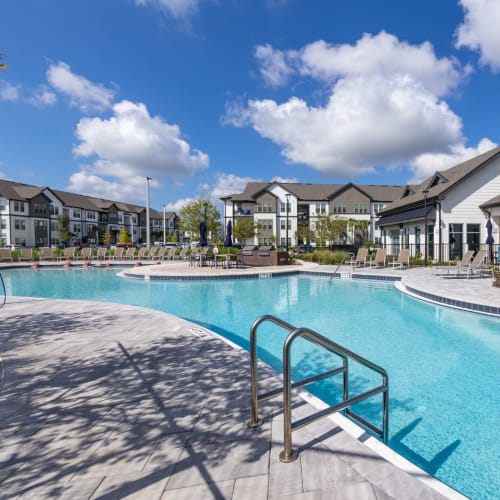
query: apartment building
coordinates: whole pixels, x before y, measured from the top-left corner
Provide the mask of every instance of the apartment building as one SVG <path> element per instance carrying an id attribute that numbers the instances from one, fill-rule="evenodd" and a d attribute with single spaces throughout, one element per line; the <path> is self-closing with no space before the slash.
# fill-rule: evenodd
<path id="1" fill-rule="evenodd" d="M 57 228 L 57 217 L 63 213 L 68 216 L 71 236 L 67 245 L 100 244 L 105 233 L 110 234 L 112 242 L 116 243 L 121 229 L 125 227 L 133 243 L 141 243 L 146 241 L 146 207 L 76 194 L 49 188 L 18 183 L 0 179 L 0 246 L 18 246 L 37 247 L 61 244 Z M 151 242 L 162 241 L 164 233 L 170 235 L 177 233 L 177 215 L 173 212 L 161 212 L 150 208 L 150 228 Z"/>
<path id="2" fill-rule="evenodd" d="M 250 218 L 259 228 L 254 239 L 255 245 L 274 244 L 284 247 L 294 246 L 301 243 L 308 243 L 314 246 L 318 243 L 315 231 L 319 220 L 324 216 L 345 218 L 348 222 L 348 229 L 344 236 L 344 244 L 357 244 L 365 240 L 380 241 L 383 233 L 376 227 L 375 222 L 378 212 L 400 197 L 403 191 L 403 186 L 339 184 L 319 184 L 266 182 L 249 182 L 243 192 L 221 198 L 224 204 L 224 227 L 230 220 L 233 226 L 243 219 Z M 356 224 L 365 220 L 365 224 Z M 305 233 L 310 237 L 304 238 Z"/>

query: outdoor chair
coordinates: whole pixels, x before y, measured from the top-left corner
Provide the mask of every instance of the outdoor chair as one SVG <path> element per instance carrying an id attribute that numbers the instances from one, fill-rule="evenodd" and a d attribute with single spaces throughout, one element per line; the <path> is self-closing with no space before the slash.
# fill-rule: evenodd
<path id="1" fill-rule="evenodd" d="M 123 256 L 124 260 L 125 259 L 133 260 L 135 257 L 135 248 L 136 247 L 132 246 L 128 248 Z"/>
<path id="2" fill-rule="evenodd" d="M 40 250 L 40 260 L 53 260 L 54 258 L 54 253 L 53 248 L 49 247 L 42 247 Z"/>
<path id="3" fill-rule="evenodd" d="M 92 256 L 92 248 L 90 247 L 84 247 L 83 249 L 82 247 L 80 254 L 75 258 L 78 260 L 90 260 Z"/>
<path id="4" fill-rule="evenodd" d="M 479 250 L 475 256 L 472 261 L 465 265 L 461 268 L 458 268 L 455 277 L 466 277 L 467 280 L 468 278 L 476 273 L 481 274 L 491 273 L 493 275 L 492 268 L 489 268 L 485 265 L 488 259 L 486 250 Z"/>
<path id="5" fill-rule="evenodd" d="M 345 262 L 346 265 L 349 265 L 354 268 L 355 267 L 363 267 L 367 264 L 368 260 L 368 251 L 369 249 L 365 247 L 362 247 L 358 249 L 358 251 L 355 258 L 354 256 L 353 256 L 350 261 Z"/>
<path id="6" fill-rule="evenodd" d="M 147 255 L 148 248 L 144 246 L 140 248 L 137 255 L 137 259 L 142 260 L 144 260 L 146 257 L 146 253 Z"/>
<path id="7" fill-rule="evenodd" d="M 402 269 L 406 266 L 408 269 L 410 266 L 410 249 L 408 248 L 404 248 L 406 249 L 401 249 L 398 258 L 390 263 L 393 267 L 394 268 L 398 267 L 398 268 Z"/>
<path id="8" fill-rule="evenodd" d="M 61 255 L 60 254 L 59 260 L 69 260 L 74 259 L 75 253 L 75 247 L 66 247 Z"/>
<path id="9" fill-rule="evenodd" d="M 105 247 L 99 247 L 97 250 L 97 252 L 96 256 L 97 260 L 104 260 L 107 256 L 107 248 Z"/>
<path id="10" fill-rule="evenodd" d="M 115 260 L 123 258 L 124 252 L 124 247 L 116 247 L 114 251 L 113 260 Z"/>
<path id="11" fill-rule="evenodd" d="M 375 255 L 374 259 L 369 262 L 370 263 L 370 267 L 385 267 L 386 265 L 386 249 L 384 248 L 378 248 Z"/>
<path id="12" fill-rule="evenodd" d="M 8 262 L 12 261 L 11 250 L 7 248 L 0 248 L 0 262 L 4 261 L 8 261 Z"/>
<path id="13" fill-rule="evenodd" d="M 19 256 L 19 261 L 29 261 L 33 259 L 32 253 L 32 249 L 30 248 L 24 248 L 24 247 L 20 249 Z"/>
<path id="14" fill-rule="evenodd" d="M 258 250 L 258 255 L 261 256 L 269 256 L 270 254 L 271 246 L 260 246 Z"/>
<path id="15" fill-rule="evenodd" d="M 177 247 L 170 247 L 164 256 L 164 260 L 173 260 L 175 256 L 177 251 Z"/>
<path id="16" fill-rule="evenodd" d="M 441 268 L 437 276 L 445 276 L 450 274 L 453 269 L 454 274 L 458 274 L 459 271 L 464 269 L 471 261 L 474 254 L 473 250 L 466 251 L 461 260 L 457 262 L 456 266 L 450 262 L 447 268 Z M 446 269 L 446 274 L 445 272 Z"/>
<path id="17" fill-rule="evenodd" d="M 242 250 L 242 255 L 251 256 L 253 255 L 254 245 L 245 245 Z"/>

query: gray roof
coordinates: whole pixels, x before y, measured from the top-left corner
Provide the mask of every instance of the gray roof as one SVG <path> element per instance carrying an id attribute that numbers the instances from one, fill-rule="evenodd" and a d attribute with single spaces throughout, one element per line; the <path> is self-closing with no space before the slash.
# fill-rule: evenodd
<path id="1" fill-rule="evenodd" d="M 492 208 L 498 206 L 500 206 L 500 195 L 498 195 L 485 202 L 485 203 L 480 206 L 482 208 L 489 209 L 487 208 Z"/>
<path id="2" fill-rule="evenodd" d="M 374 201 L 386 202 L 390 202 L 401 196 L 404 186 L 374 185 L 340 184 L 321 184 L 305 183 L 249 182 L 242 193 L 230 195 L 220 199 L 225 200 L 230 200 L 238 202 L 255 202 L 257 195 L 264 191 L 274 184 L 278 184 L 301 200 L 306 201 L 325 201 L 332 197 L 338 192 L 351 185 L 356 188 L 365 193 Z"/>
<path id="3" fill-rule="evenodd" d="M 8 199 L 23 201 L 28 201 L 41 193 L 45 188 L 41 187 L 18 183 L 1 179 L 0 180 L 0 195 Z"/>
<path id="4" fill-rule="evenodd" d="M 424 190 L 428 189 L 427 198 L 429 200 L 436 199 L 457 185 L 469 176 L 475 171 L 500 154 L 500 146 L 489 151 L 448 169 L 443 171 L 439 171 L 434 174 L 419 184 L 412 186 L 408 186 L 413 193 L 403 198 L 396 200 L 383 210 L 379 214 L 384 215 L 408 206 L 422 204 L 425 198 Z"/>

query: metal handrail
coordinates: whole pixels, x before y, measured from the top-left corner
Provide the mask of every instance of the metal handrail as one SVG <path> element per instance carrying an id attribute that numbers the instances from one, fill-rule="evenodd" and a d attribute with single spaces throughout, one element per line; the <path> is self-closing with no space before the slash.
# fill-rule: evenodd
<path id="1" fill-rule="evenodd" d="M 299 454 L 292 448 L 291 432 L 312 422 L 336 412 L 345 411 L 346 416 L 350 417 L 387 442 L 388 434 L 388 374 L 383 368 L 308 328 L 296 328 L 280 319 L 270 315 L 266 315 L 257 319 L 253 324 L 250 331 L 251 399 L 251 418 L 247 425 L 251 428 L 259 427 L 263 422 L 258 415 L 258 402 L 269 399 L 283 393 L 284 429 L 284 448 L 279 457 L 282 462 L 290 462 L 295 460 Z M 271 322 L 290 332 L 283 345 L 283 387 L 260 395 L 258 393 L 257 348 L 257 327 L 265 321 Z M 291 390 L 334 375 L 339 373 L 343 373 L 343 401 L 295 422 L 292 422 L 291 403 Z M 290 358 L 291 350 L 294 340 L 299 337 L 305 339 L 317 345 L 342 358 L 342 366 L 315 376 L 297 382 L 291 383 L 291 365 Z M 353 397 L 349 398 L 348 362 L 350 359 L 382 375 L 382 385 Z M 378 428 L 355 413 L 349 408 L 355 404 L 379 393 L 383 393 L 383 406 L 382 429 Z"/>

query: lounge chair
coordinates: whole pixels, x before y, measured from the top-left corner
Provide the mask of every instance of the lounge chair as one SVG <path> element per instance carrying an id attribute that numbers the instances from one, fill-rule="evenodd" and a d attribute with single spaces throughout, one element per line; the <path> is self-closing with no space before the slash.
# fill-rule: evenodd
<path id="1" fill-rule="evenodd" d="M 123 256 L 124 260 L 125 259 L 133 260 L 135 257 L 135 248 L 136 247 L 132 246 L 130 247 L 129 247 Z"/>
<path id="2" fill-rule="evenodd" d="M 369 249 L 365 247 L 362 247 L 358 249 L 358 251 L 355 258 L 354 256 L 353 256 L 350 261 L 345 262 L 346 265 L 349 265 L 354 268 L 357 267 L 363 267 L 367 264 L 368 260 L 368 253 Z"/>
<path id="3" fill-rule="evenodd" d="M 375 256 L 373 260 L 369 261 L 370 267 L 385 267 L 386 265 L 386 249 L 384 248 L 378 248 Z"/>
<path id="4" fill-rule="evenodd" d="M 475 256 L 472 261 L 465 265 L 461 268 L 458 268 L 455 277 L 466 277 L 467 279 L 476 273 L 480 274 L 491 273 L 492 275 L 492 269 L 487 268 L 485 265 L 488 258 L 486 250 L 479 250 Z"/>
<path id="5" fill-rule="evenodd" d="M 159 247 L 159 248 L 155 255 L 153 259 L 156 260 L 163 260 L 167 249 L 164 247 Z"/>
<path id="6" fill-rule="evenodd" d="M 75 258 L 78 260 L 90 260 L 92 256 L 92 248 L 90 247 L 84 247 L 83 249 L 82 247 L 80 254 Z"/>
<path id="7" fill-rule="evenodd" d="M 160 251 L 160 247 L 152 247 L 150 250 L 149 254 L 149 258 L 150 260 L 154 260 L 159 252 Z"/>
<path id="8" fill-rule="evenodd" d="M 137 259 L 141 260 L 145 260 L 148 250 L 148 248 L 144 246 L 140 248 L 137 255 Z"/>
<path id="9" fill-rule="evenodd" d="M 55 258 L 53 248 L 49 247 L 42 247 L 40 251 L 40 260 L 52 260 Z"/>
<path id="10" fill-rule="evenodd" d="M 167 251 L 164 256 L 164 260 L 173 260 L 176 254 L 177 250 L 177 248 L 175 247 L 169 247 Z"/>
<path id="11" fill-rule="evenodd" d="M 178 255 L 177 253 L 174 257 L 175 260 L 186 260 L 186 256 L 188 249 L 187 247 L 183 247 L 180 251 Z"/>
<path id="12" fill-rule="evenodd" d="M 398 268 L 402 269 L 406 266 L 408 269 L 410 266 L 410 249 L 408 248 L 404 248 L 406 249 L 401 249 L 398 258 L 390 263 L 393 267 L 394 268 L 398 267 Z"/>
<path id="13" fill-rule="evenodd" d="M 453 270 L 453 274 L 458 274 L 460 270 L 462 270 L 470 263 L 472 258 L 474 254 L 473 250 L 466 251 L 461 260 L 457 262 L 456 266 L 450 262 L 447 268 L 441 268 L 437 276 L 443 276 L 450 275 Z"/>
<path id="14" fill-rule="evenodd" d="M 75 247 L 65 247 L 63 253 L 59 256 L 59 260 L 70 260 L 74 258 L 75 254 Z"/>
<path id="15" fill-rule="evenodd" d="M 114 251 L 113 260 L 122 259 L 124 254 L 125 248 L 123 247 L 116 247 Z"/>
<path id="16" fill-rule="evenodd" d="M 97 260 L 105 260 L 107 256 L 107 248 L 105 247 L 100 247 L 97 249 L 97 253 L 96 256 Z"/>
<path id="17" fill-rule="evenodd" d="M 33 260 L 32 250 L 33 249 L 24 247 L 20 249 L 19 256 L 19 261 L 28 261 Z"/>
<path id="18" fill-rule="evenodd" d="M 4 261 L 8 261 L 8 262 L 12 261 L 12 257 L 11 250 L 7 248 L 0 248 L 0 262 Z"/>

